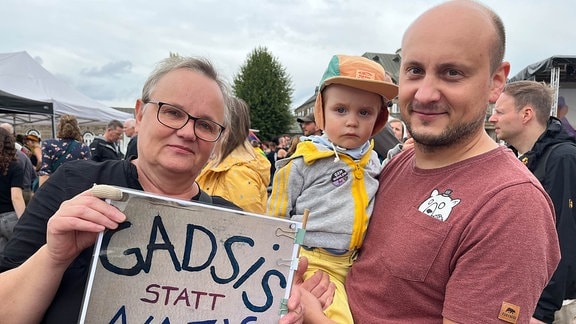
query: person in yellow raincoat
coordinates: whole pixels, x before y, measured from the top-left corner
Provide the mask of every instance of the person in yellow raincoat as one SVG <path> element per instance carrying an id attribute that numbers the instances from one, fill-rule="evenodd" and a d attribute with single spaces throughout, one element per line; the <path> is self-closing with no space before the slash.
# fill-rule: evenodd
<path id="1" fill-rule="evenodd" d="M 234 203 L 245 211 L 261 214 L 265 213 L 268 196 L 267 187 L 270 181 L 270 163 L 267 158 L 257 152 L 250 143 L 248 135 L 250 127 L 249 108 L 242 99 L 232 97 L 230 107 L 231 126 L 224 131 L 222 139 L 217 144 L 211 158 L 197 179 L 199 186 L 210 195 L 224 198 Z"/>

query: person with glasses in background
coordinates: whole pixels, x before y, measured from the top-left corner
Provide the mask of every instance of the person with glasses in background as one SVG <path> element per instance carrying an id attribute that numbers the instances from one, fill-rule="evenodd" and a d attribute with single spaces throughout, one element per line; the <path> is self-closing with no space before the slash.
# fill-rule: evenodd
<path id="1" fill-rule="evenodd" d="M 132 160 L 84 161 L 71 161 L 62 165 L 38 191 L 14 231 L 14 236 L 8 243 L 0 261 L 0 299 L 11 303 L 0 303 L 0 316 L 2 322 L 23 323 L 77 323 L 89 269 L 93 246 L 99 232 L 106 228 L 116 229 L 126 216 L 115 207 L 94 196 L 89 189 L 95 184 L 105 184 L 130 188 L 179 199 L 198 201 L 228 207 L 236 207 L 222 198 L 209 196 L 199 188 L 196 179 L 209 158 L 224 129 L 230 125 L 227 103 L 229 95 L 228 86 L 217 73 L 209 61 L 199 58 L 171 57 L 160 63 L 144 84 L 142 95 L 135 103 L 135 114 L 138 133 L 138 157 Z M 301 315 L 291 314 L 282 321 L 296 322 Z M 294 309 L 292 298 L 288 305 Z"/>

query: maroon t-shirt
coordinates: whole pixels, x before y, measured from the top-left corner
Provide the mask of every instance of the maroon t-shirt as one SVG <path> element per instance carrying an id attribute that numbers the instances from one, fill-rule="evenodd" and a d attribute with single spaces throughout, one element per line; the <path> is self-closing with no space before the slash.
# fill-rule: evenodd
<path id="1" fill-rule="evenodd" d="M 347 278 L 346 285 L 350 306 L 356 323 L 424 323 L 441 322 L 443 317 L 460 323 L 492 323 L 504 319 L 527 322 L 531 316 L 541 292 L 551 276 L 559 260 L 559 252 L 552 204 L 538 182 L 507 148 L 500 148 L 444 168 L 425 170 L 414 167 L 414 151 L 410 150 L 395 157 L 382 173 L 374 210 L 362 249 Z"/>

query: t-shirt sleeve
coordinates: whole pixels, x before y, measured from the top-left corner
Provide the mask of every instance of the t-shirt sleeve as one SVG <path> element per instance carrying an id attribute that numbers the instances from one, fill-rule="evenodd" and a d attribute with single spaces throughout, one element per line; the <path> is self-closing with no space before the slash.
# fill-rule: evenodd
<path id="1" fill-rule="evenodd" d="M 38 174 L 43 175 L 50 174 L 52 169 L 52 151 L 50 143 L 46 141 L 42 141 L 41 149 L 42 153 L 42 162 L 41 167 Z"/>
<path id="2" fill-rule="evenodd" d="M 10 172 L 12 175 L 10 179 L 10 185 L 12 188 L 16 187 L 20 188 L 24 188 L 23 181 L 24 183 L 24 171 L 21 165 L 16 161 L 14 161 L 10 163 L 9 168 Z"/>

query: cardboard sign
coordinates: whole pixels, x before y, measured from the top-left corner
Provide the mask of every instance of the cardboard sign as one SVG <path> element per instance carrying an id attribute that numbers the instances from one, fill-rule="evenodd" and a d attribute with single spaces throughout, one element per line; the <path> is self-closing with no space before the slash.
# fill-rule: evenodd
<path id="1" fill-rule="evenodd" d="M 162 197 L 122 188 L 125 197 L 122 202 L 108 201 L 125 213 L 128 219 L 115 230 L 108 230 L 101 234 L 97 242 L 79 323 L 160 323 L 164 324 L 171 323 L 276 323 L 286 308 L 285 304 L 289 294 L 299 246 L 294 241 L 301 233 L 301 223 Z"/>

